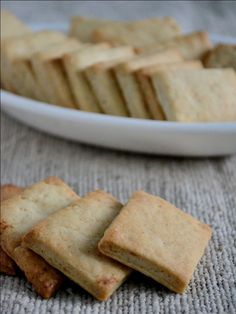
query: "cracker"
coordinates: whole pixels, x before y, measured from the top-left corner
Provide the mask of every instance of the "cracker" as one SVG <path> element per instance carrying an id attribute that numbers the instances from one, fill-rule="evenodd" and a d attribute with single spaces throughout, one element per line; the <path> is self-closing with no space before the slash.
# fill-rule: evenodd
<path id="1" fill-rule="evenodd" d="M 130 116 L 126 106 L 125 101 L 113 70 L 116 65 L 121 63 L 128 59 L 128 60 L 134 58 L 134 53 L 132 49 L 127 54 L 119 58 L 115 61 L 105 62 L 97 64 L 89 68 L 84 71 L 87 78 L 98 100 L 100 106 L 103 112 L 107 114 L 119 116 Z"/>
<path id="2" fill-rule="evenodd" d="M 65 278 L 63 274 L 54 268 L 49 264 L 40 256 L 29 249 L 24 247 L 22 245 L 15 247 L 14 254 L 14 258 L 17 263 L 19 267 L 24 273 L 27 279 L 32 285 L 34 289 L 39 295 L 45 299 L 52 297 L 55 293 L 58 290 L 65 280 Z"/>
<path id="3" fill-rule="evenodd" d="M 203 67 L 203 65 L 201 61 L 199 60 L 191 60 L 187 61 L 183 60 L 183 61 L 174 62 L 170 62 L 160 63 L 150 67 L 149 66 L 147 67 L 142 68 L 139 72 L 139 74 L 144 75 L 150 77 L 161 71 L 165 71 L 179 69 L 202 69 Z"/>
<path id="4" fill-rule="evenodd" d="M 93 41 L 92 36 L 93 31 L 98 27 L 106 24 L 107 23 L 117 23 L 114 21 L 104 20 L 100 19 L 96 19 L 87 17 L 79 16 L 73 16 L 71 20 L 70 26 L 69 35 L 78 39 L 82 41 L 83 42 L 91 42 Z"/>
<path id="5" fill-rule="evenodd" d="M 12 275 L 12 276 L 16 275 L 18 268 L 13 259 L 10 258 L 3 250 L 0 245 L 0 272 L 8 275 Z M 1 202 L 14 196 L 17 195 L 23 191 L 23 189 L 17 186 L 11 184 L 1 185 Z"/>
<path id="6" fill-rule="evenodd" d="M 5 10 L 1 10 L 1 40 L 7 38 L 24 35 L 30 33 L 31 33 L 31 29 L 15 16 L 11 13 L 10 12 Z"/>
<path id="7" fill-rule="evenodd" d="M 15 185 L 9 184 L 4 184 L 6 185 L 1 185 L 1 202 L 10 198 L 16 195 L 21 193 L 23 190 L 24 189 Z"/>
<path id="8" fill-rule="evenodd" d="M 192 70 L 188 70 L 164 71 L 156 73 L 152 78 L 153 85 L 162 108 L 166 116 L 167 120 L 185 122 L 209 122 L 232 121 L 236 121 L 236 72 L 232 69 L 196 69 Z"/>
<path id="9" fill-rule="evenodd" d="M 127 23 L 129 24 L 129 28 L 134 30 L 137 29 L 141 29 L 145 32 L 149 33 L 154 37 L 155 41 L 160 41 L 167 40 L 167 38 L 175 37 L 177 35 L 181 33 L 181 28 L 177 21 L 170 17 L 165 17 L 161 18 L 153 17 L 154 18 L 150 18 L 141 20 L 137 20 Z"/>
<path id="10" fill-rule="evenodd" d="M 211 236 L 211 228 L 207 225 L 202 223 L 161 198 L 149 194 L 142 191 L 139 191 L 134 193 L 122 210 L 105 232 L 104 236 L 99 243 L 99 249 L 102 253 L 115 259 L 126 265 L 143 273 L 172 290 L 176 292 L 182 293 L 186 288 Z"/>
<path id="11" fill-rule="evenodd" d="M 4 39 L 17 36 L 20 36 L 31 32 L 30 28 L 29 28 L 21 21 L 13 15 L 8 11 L 4 10 L 1 10 L 1 41 Z M 1 75 L 1 87 L 7 90 L 13 90 L 13 88 L 10 82 L 4 82 L 2 76 L 3 72 Z"/>
<path id="12" fill-rule="evenodd" d="M 42 297 L 47 298 L 53 295 L 64 279 L 64 277 L 59 271 L 55 270 L 49 265 L 39 256 L 25 248 L 21 247 L 21 242 L 23 235 L 29 231 L 34 225 L 54 212 L 69 205 L 69 204 L 78 199 L 78 197 L 75 192 L 70 189 L 63 181 L 56 177 L 50 177 L 25 189 L 21 194 L 3 202 L 1 208 L 1 232 L 2 246 L 4 250 L 10 257 L 14 259 L 17 264 L 25 274 L 27 278 L 32 284 L 34 288 Z"/>
<path id="13" fill-rule="evenodd" d="M 23 96 L 37 99 L 41 99 L 43 96 L 37 83 L 33 72 L 30 63 L 30 57 L 34 52 L 47 46 L 60 41 L 65 40 L 65 36 L 62 33 L 50 31 L 42 31 L 14 38 L 4 39 L 6 40 L 2 41 L 1 50 L 1 61 L 2 65 L 1 69 L 2 73 L 2 78 L 4 86 L 8 86 L 8 90 L 15 92 Z"/>
<path id="14" fill-rule="evenodd" d="M 184 69 L 196 69 L 201 68 L 203 67 L 201 62 L 196 60 L 194 61 L 187 61 L 172 63 L 163 63 L 153 66 L 144 68 L 137 73 L 137 78 L 141 87 L 143 93 L 147 104 L 153 119 L 160 120 L 165 120 L 165 116 L 157 97 L 156 96 L 154 88 L 152 84 L 152 78 L 151 80 L 152 75 L 154 75 L 159 71 L 165 70 Z"/>
<path id="15" fill-rule="evenodd" d="M 46 219 L 34 227 L 24 238 L 23 243 L 31 249 L 42 256 L 49 263 L 62 272 L 68 277 L 89 292 L 99 300 L 106 300 L 120 285 L 131 271 L 130 269 L 100 254 L 98 250 L 97 245 L 105 230 L 119 212 L 122 206 L 115 198 L 103 191 L 96 191 L 90 193 L 66 208 L 59 211 Z"/>
<path id="16" fill-rule="evenodd" d="M 177 36 L 171 39 L 156 44 L 139 47 L 137 50 L 140 53 L 147 53 L 169 49 L 177 49 L 186 60 L 196 59 L 200 59 L 212 46 L 212 44 L 209 39 L 207 32 L 194 32 L 186 35 Z"/>
<path id="17" fill-rule="evenodd" d="M 129 111 L 131 116 L 135 118 L 149 119 L 151 116 L 144 94 L 137 79 L 137 71 L 147 66 L 154 66 L 160 63 L 175 62 L 182 61 L 183 59 L 177 50 L 168 50 L 167 51 L 150 54 L 139 56 L 114 68 L 114 71 L 121 90 L 126 102 Z"/>
<path id="18" fill-rule="evenodd" d="M 37 52 L 31 56 L 31 62 L 38 82 L 41 88 L 49 103 L 55 104 L 63 107 L 76 108 L 75 102 L 64 67 L 62 60 L 64 54 L 79 50 L 83 46 L 75 39 L 68 39 L 61 42 L 50 46 L 44 49 L 43 51 Z"/>
<path id="19" fill-rule="evenodd" d="M 90 87 L 85 77 L 82 72 L 83 69 L 91 64 L 92 64 L 101 58 L 104 58 L 104 53 L 110 46 L 105 43 L 95 45 L 89 45 L 85 47 L 74 53 L 67 54 L 63 58 L 63 62 L 75 101 L 77 108 L 84 111 L 93 112 L 101 112 L 97 100 Z"/>
<path id="20" fill-rule="evenodd" d="M 16 264 L 13 259 L 10 258 L 0 246 L 0 273 L 3 273 L 10 276 L 15 276 L 17 274 L 18 270 L 18 268 Z"/>
<path id="21" fill-rule="evenodd" d="M 131 45 L 136 47 L 153 43 L 159 42 L 178 35 L 180 32 L 180 28 L 176 21 L 168 17 L 166 18 L 154 18 L 134 21 L 128 22 L 120 22 L 105 23 L 95 29 L 92 34 L 92 37 L 95 42 L 108 42 L 114 45 Z"/>
<path id="22" fill-rule="evenodd" d="M 153 52 L 149 53 L 143 55 L 137 56 L 129 61 L 128 61 L 120 66 L 118 67 L 120 68 L 127 72 L 134 72 L 139 70 L 145 67 L 149 67 L 164 63 L 174 62 L 178 62 L 183 61 L 183 58 L 179 52 L 175 49 L 169 49 L 165 51 L 160 51 L 152 53 Z"/>
<path id="23" fill-rule="evenodd" d="M 117 24 L 112 24 L 114 25 L 106 24 L 105 24 L 100 27 L 99 27 L 93 31 L 92 36 L 93 41 L 97 43 L 103 42 L 107 42 L 113 46 L 128 45 L 130 45 L 134 47 L 138 46 L 142 44 L 145 45 L 150 44 L 153 42 L 152 37 L 151 35 L 145 32 L 141 29 L 134 30 L 130 29 L 129 30 L 128 24 L 119 23 Z"/>
<path id="24" fill-rule="evenodd" d="M 64 62 L 66 69 L 74 95 L 77 105 L 81 110 L 93 112 L 103 112 L 102 108 L 100 105 L 99 100 L 94 93 L 90 83 L 85 75 L 85 70 L 93 65 L 103 61 L 110 61 L 118 59 L 129 56 L 134 54 L 132 47 L 123 47 L 111 48 L 100 44 L 88 48 L 80 52 L 68 55 L 64 57 Z"/>
<path id="25" fill-rule="evenodd" d="M 204 59 L 204 65 L 208 68 L 227 68 L 232 67 L 235 71 L 236 69 L 236 45 L 232 45 L 220 44 L 210 51 Z"/>

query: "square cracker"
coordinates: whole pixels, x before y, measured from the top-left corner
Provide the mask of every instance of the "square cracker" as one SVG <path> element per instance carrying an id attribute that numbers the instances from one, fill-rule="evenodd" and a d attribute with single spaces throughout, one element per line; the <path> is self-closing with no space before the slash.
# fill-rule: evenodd
<path id="1" fill-rule="evenodd" d="M 127 53 L 113 61 L 107 61 L 99 63 L 85 70 L 84 72 L 90 84 L 92 89 L 98 100 L 100 106 L 103 112 L 107 114 L 119 116 L 129 116 L 129 113 L 125 103 L 125 100 L 121 92 L 120 88 L 113 70 L 117 65 L 122 63 L 135 57 L 134 51 L 130 48 Z"/>
<path id="2" fill-rule="evenodd" d="M 16 195 L 20 194 L 23 190 L 23 188 L 17 186 L 12 184 L 4 184 L 6 185 L 1 185 L 0 191 L 1 193 L 1 202 L 5 200 L 9 199 L 15 196 Z"/>
<path id="3" fill-rule="evenodd" d="M 167 287 L 171 290 L 181 293 L 185 290 L 191 278 L 197 264 L 204 252 L 204 250 L 211 236 L 211 228 L 207 225 L 202 223 L 161 198 L 140 191 L 134 193 L 122 210 L 105 232 L 104 236 L 99 243 L 99 249 L 102 253 L 115 259 L 128 266 L 141 272 Z"/>
<path id="4" fill-rule="evenodd" d="M 103 111 L 98 99 L 93 91 L 91 84 L 85 75 L 86 69 L 100 62 L 106 62 L 123 58 L 134 54 L 133 48 L 125 46 L 113 48 L 111 48 L 104 43 L 99 45 L 95 45 L 81 51 L 71 54 L 64 56 L 64 62 L 66 69 L 74 95 L 77 105 L 81 110 L 95 112 L 101 112 Z M 99 84 L 102 86 L 102 83 Z"/>
<path id="5" fill-rule="evenodd" d="M 63 57 L 63 62 L 65 69 L 75 101 L 77 107 L 81 110 L 91 112 L 102 112 L 98 104 L 97 100 L 90 87 L 83 73 L 83 69 L 97 62 L 106 58 L 106 51 L 111 47 L 106 42 L 101 44 L 93 45 L 91 44 L 73 53 L 67 54 Z"/>
<path id="6" fill-rule="evenodd" d="M 95 42 L 108 42 L 114 45 L 131 45 L 135 47 L 146 45 L 153 43 L 159 42 L 178 35 L 180 32 L 180 28 L 176 21 L 168 17 L 163 18 L 153 18 L 141 20 L 127 22 L 123 21 L 116 21 L 104 23 L 93 31 L 91 36 Z"/>
<path id="7" fill-rule="evenodd" d="M 15 16 L 11 13 L 10 12 L 5 10 L 1 10 L 1 40 L 7 38 L 24 35 L 24 34 L 31 33 L 31 29 Z"/>
<path id="8" fill-rule="evenodd" d="M 63 41 L 53 45 L 47 47 L 41 51 L 34 53 L 31 57 L 31 63 L 37 80 L 41 88 L 49 103 L 57 105 L 64 107 L 76 108 L 75 102 L 64 67 L 62 60 L 63 56 L 68 53 L 79 50 L 84 46 L 75 39 L 67 39 Z"/>
<path id="9" fill-rule="evenodd" d="M 21 242 L 23 235 L 29 231 L 34 225 L 52 213 L 67 206 L 79 198 L 73 190 L 57 177 L 50 177 L 27 188 L 19 195 L 7 200 L 3 201 L 1 205 L 1 244 L 4 250 L 17 264 L 25 274 L 27 278 L 32 284 L 34 288 L 42 297 L 47 298 L 53 295 L 53 294 L 61 284 L 64 278 L 62 274 L 49 265 L 40 256 L 21 246 Z"/>
<path id="10" fill-rule="evenodd" d="M 231 45 L 222 44 L 218 45 L 208 53 L 207 54 L 204 59 L 204 65 L 208 68 L 227 68 L 232 67 L 236 72 L 236 45 Z"/>
<path id="11" fill-rule="evenodd" d="M 98 250 L 97 245 L 107 227 L 119 212 L 122 206 L 115 198 L 103 191 L 96 191 L 90 193 L 76 202 L 52 215 L 34 227 L 24 238 L 24 244 L 41 256 L 56 268 L 62 272 L 72 280 L 77 283 L 99 300 L 106 300 L 120 285 L 124 281 L 131 270 L 125 266 L 101 254 Z"/>
<path id="12" fill-rule="evenodd" d="M 159 51 L 163 51 L 167 49 L 177 49 L 186 60 L 198 59 L 202 57 L 212 46 L 212 44 L 209 39 L 207 32 L 194 32 L 189 34 L 177 36 L 168 40 L 155 44 L 143 46 L 138 48 L 137 51 L 140 53 L 145 53 Z"/>
<path id="13" fill-rule="evenodd" d="M 143 93 L 147 104 L 151 114 L 152 118 L 156 120 L 165 120 L 165 116 L 157 97 L 156 96 L 154 88 L 152 84 L 151 76 L 160 71 L 166 70 L 187 69 L 196 69 L 203 68 L 201 61 L 195 60 L 193 61 L 187 61 L 168 63 L 161 63 L 154 66 L 144 68 L 137 72 L 137 78 L 141 87 Z"/>
<path id="14" fill-rule="evenodd" d="M 19 36 L 26 34 L 31 33 L 31 30 L 21 21 L 9 12 L 10 11 L 1 10 L 1 41 L 4 39 L 12 37 Z M 1 87 L 2 87 L 8 90 L 12 90 L 12 85 L 8 82 L 4 84 L 3 80 L 2 79 L 2 74 L 1 76 Z"/>
<path id="15" fill-rule="evenodd" d="M 99 27 L 108 23 L 118 23 L 115 21 L 91 18 L 80 16 L 75 16 L 71 18 L 70 26 L 69 35 L 78 39 L 82 41 L 83 42 L 93 42 L 92 35 L 93 31 L 98 27 Z"/>
<path id="16" fill-rule="evenodd" d="M 0 272 L 9 275 L 16 275 L 18 268 L 13 259 L 10 258 L 4 251 L 0 245 Z M 1 202 L 14 196 L 20 194 L 23 190 L 23 188 L 21 188 L 15 185 L 9 184 L 5 184 L 7 185 L 2 185 L 0 190 L 1 192 Z"/>
<path id="17" fill-rule="evenodd" d="M 175 50 L 171 49 L 164 52 L 153 53 L 141 56 L 137 56 L 131 60 L 119 65 L 114 68 L 114 72 L 125 100 L 129 112 L 132 117 L 137 118 L 147 119 L 151 118 L 151 116 L 147 103 L 145 99 L 144 94 L 140 87 L 139 81 L 137 79 L 137 72 L 144 67 L 151 66 L 155 66 L 156 64 L 182 61 L 183 59 L 179 52 Z"/>
<path id="18" fill-rule="evenodd" d="M 36 51 L 54 43 L 62 41 L 66 38 L 64 34 L 58 32 L 50 31 L 42 31 L 14 38 L 8 38 L 2 41 L 1 50 L 2 79 L 4 86 L 8 86 L 10 91 L 15 92 L 23 96 L 37 99 L 41 99 L 43 95 L 38 85 L 30 63 L 30 58 L 32 54 Z"/>
<path id="19" fill-rule="evenodd" d="M 162 108 L 168 120 L 184 122 L 209 122 L 232 121 L 236 121 L 236 72 L 232 69 L 190 69 L 188 70 L 164 71 L 156 73 L 152 78 L 153 85 Z"/>

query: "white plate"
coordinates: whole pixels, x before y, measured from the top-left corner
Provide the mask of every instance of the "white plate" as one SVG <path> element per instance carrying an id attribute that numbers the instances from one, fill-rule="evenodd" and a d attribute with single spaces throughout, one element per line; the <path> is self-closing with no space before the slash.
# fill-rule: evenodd
<path id="1" fill-rule="evenodd" d="M 32 127 L 57 136 L 85 143 L 97 145 L 110 148 L 136 152 L 151 153 L 164 155 L 187 156 L 216 156 L 227 155 L 236 153 L 236 122 L 228 123 L 184 123 L 148 120 L 120 117 L 84 112 L 77 110 L 69 109 L 43 103 L 12 94 L 5 91 L 1 91 L 2 108 L 7 113 L 18 120 Z M 236 43 L 236 39 L 212 35 L 211 39 L 215 42 Z M 63 27 L 48 25 L 42 25 L 46 28 L 63 29 Z"/>

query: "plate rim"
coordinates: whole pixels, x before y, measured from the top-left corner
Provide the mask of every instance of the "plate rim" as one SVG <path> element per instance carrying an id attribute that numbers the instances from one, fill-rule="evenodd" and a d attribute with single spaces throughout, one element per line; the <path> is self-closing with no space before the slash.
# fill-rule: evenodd
<path id="1" fill-rule="evenodd" d="M 11 107 L 15 107 L 45 116 L 52 117 L 58 116 L 69 121 L 84 120 L 88 121 L 91 123 L 95 122 L 100 124 L 115 125 L 120 127 L 124 126 L 135 127 L 146 127 L 158 130 L 169 131 L 175 130 L 181 132 L 190 131 L 195 133 L 216 132 L 236 132 L 236 122 L 198 122 L 192 123 L 169 121 L 163 121 L 147 119 L 140 119 L 129 117 L 114 116 L 110 115 L 83 111 L 75 109 L 60 107 L 59 106 L 42 102 L 32 99 L 23 97 L 1 89 L 1 97 L 2 109 L 5 111 L 9 102 Z"/>

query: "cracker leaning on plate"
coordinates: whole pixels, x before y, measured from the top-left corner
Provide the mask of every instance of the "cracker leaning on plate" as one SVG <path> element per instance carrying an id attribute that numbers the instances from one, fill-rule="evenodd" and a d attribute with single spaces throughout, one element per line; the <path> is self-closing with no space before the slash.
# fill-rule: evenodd
<path id="1" fill-rule="evenodd" d="M 25 273 L 26 277 L 32 284 L 34 288 L 42 297 L 47 298 L 53 295 L 64 280 L 64 276 L 59 272 L 48 264 L 39 256 L 26 248 L 22 247 L 21 242 L 23 236 L 37 223 L 52 213 L 67 206 L 79 198 L 79 196 L 66 185 L 63 181 L 56 177 L 50 177 L 25 189 L 20 195 L 4 201 L 1 207 L 1 245 L 4 250 L 17 264 L 21 270 Z"/>
<path id="2" fill-rule="evenodd" d="M 140 118 L 147 119 L 151 117 L 149 109 L 146 104 L 144 96 L 136 76 L 137 71 L 147 66 L 154 66 L 160 63 L 175 62 L 182 61 L 183 59 L 179 52 L 175 50 L 168 50 L 163 53 L 160 52 L 141 55 L 119 65 L 114 67 L 114 72 L 127 105 L 128 110 L 131 116 L 135 118 Z"/>
<path id="3" fill-rule="evenodd" d="M 75 101 L 72 94 L 67 77 L 65 74 L 65 72 L 62 61 L 62 57 L 67 53 L 78 50 L 83 46 L 75 39 L 66 39 L 66 40 L 48 47 L 39 52 L 37 52 L 31 56 L 31 63 L 33 67 L 35 75 L 40 86 L 49 103 L 55 104 L 63 107 L 76 108 Z"/>
<path id="4" fill-rule="evenodd" d="M 101 44 L 93 45 L 91 44 L 84 48 L 74 53 L 67 54 L 63 57 L 63 61 L 66 72 L 70 83 L 71 89 L 75 99 L 77 107 L 81 110 L 91 112 L 96 112 L 100 113 L 101 109 L 99 105 L 95 95 L 93 93 L 88 81 L 84 75 L 83 70 L 88 67 L 95 63 L 99 62 L 110 57 L 113 57 L 110 50 L 110 46 L 106 42 Z"/>
<path id="5" fill-rule="evenodd" d="M 134 193 L 122 210 L 105 232 L 104 236 L 99 243 L 99 250 L 104 254 L 128 266 L 141 272 L 167 287 L 171 290 L 181 293 L 185 290 L 192 276 L 196 266 L 203 254 L 206 246 L 211 236 L 211 228 L 207 225 L 202 223 L 161 198 L 160 198 L 141 191 Z"/>
<path id="6" fill-rule="evenodd" d="M 122 94 L 117 81 L 113 70 L 116 65 L 122 63 L 135 57 L 135 53 L 131 47 L 126 50 L 127 53 L 113 61 L 108 62 L 106 61 L 96 64 L 94 66 L 87 68 L 84 72 L 90 84 L 92 89 L 98 100 L 99 104 L 102 109 L 104 113 L 113 115 L 122 116 L 130 116 Z"/>
<path id="7" fill-rule="evenodd" d="M 90 46 L 84 49 L 72 54 L 65 55 L 63 60 L 74 96 L 75 97 L 77 106 L 82 110 L 92 112 L 103 112 L 99 104 L 98 100 L 91 87 L 90 84 L 85 75 L 84 72 L 87 68 L 99 62 L 113 60 L 129 54 L 132 48 L 127 47 L 123 47 L 111 48 L 108 44 L 104 43 Z"/>
<path id="8" fill-rule="evenodd" d="M 236 72 L 232 69 L 206 69 L 182 70 L 169 71 L 161 71 L 152 76 L 152 81 L 156 91 L 156 95 L 168 120 L 172 121 L 191 122 L 236 121 Z"/>
<path id="9" fill-rule="evenodd" d="M 0 272 L 9 275 L 16 275 L 18 268 L 13 259 L 10 258 L 10 256 L 8 256 L 2 248 L 0 245 Z M 20 194 L 23 190 L 23 188 L 21 188 L 15 185 L 9 184 L 5 184 L 7 185 L 2 185 L 0 190 L 1 192 L 1 202 L 15 196 L 16 195 Z"/>
<path id="10" fill-rule="evenodd" d="M 153 119 L 158 120 L 165 120 L 165 115 L 156 95 L 152 82 L 151 78 L 156 73 L 160 71 L 167 70 L 182 69 L 196 69 L 203 68 L 201 61 L 197 60 L 192 61 L 182 61 L 176 62 L 162 63 L 144 68 L 137 72 L 136 76 L 138 81 L 140 85 L 150 112 Z"/>
<path id="11" fill-rule="evenodd" d="M 1 10 L 1 41 L 7 38 L 14 37 L 27 34 L 31 32 L 30 28 L 8 11 L 4 10 Z M 13 90 L 13 88 L 9 82 L 8 82 L 4 84 L 3 81 L 2 75 L 4 75 L 1 71 L 1 87 L 2 87 L 7 90 Z"/>
<path id="12" fill-rule="evenodd" d="M 73 54 L 69 54 L 64 57 L 64 62 L 67 73 L 70 80 L 70 83 L 76 99 L 78 107 L 82 110 L 96 112 L 101 112 L 104 110 L 99 101 L 99 95 L 94 93 L 90 83 L 87 79 L 85 75 L 86 69 L 93 65 L 103 61 L 110 62 L 118 59 L 125 58 L 135 55 L 132 47 L 123 46 L 119 47 L 111 48 L 101 44 L 99 45 L 95 45 L 84 50 L 77 52 Z M 119 115 L 124 115 L 124 111 L 121 111 L 119 106 L 113 111 L 115 115 L 117 111 Z M 104 90 L 103 82 L 99 82 L 103 89 Z M 114 98 L 116 97 L 114 94 Z"/>
<path id="13" fill-rule="evenodd" d="M 88 194 L 84 197 L 65 208 L 51 215 L 33 228 L 24 238 L 22 243 L 40 255 L 52 265 L 93 295 L 100 300 L 106 300 L 122 283 L 131 271 L 129 268 L 101 254 L 98 250 L 97 246 L 105 230 L 120 211 L 122 206 L 113 196 L 102 191 L 96 191 Z"/>
<path id="14" fill-rule="evenodd" d="M 16 92 L 20 95 L 37 99 L 42 99 L 44 95 L 41 90 L 36 80 L 30 64 L 30 58 L 34 52 L 47 46 L 65 40 L 65 35 L 61 33 L 52 31 L 41 31 L 22 36 L 6 39 L 2 41 L 1 48 L 1 63 L 2 67 L 1 71 L 3 84 L 8 86 L 10 91 Z M 14 88 L 12 90 L 9 88 Z"/>

